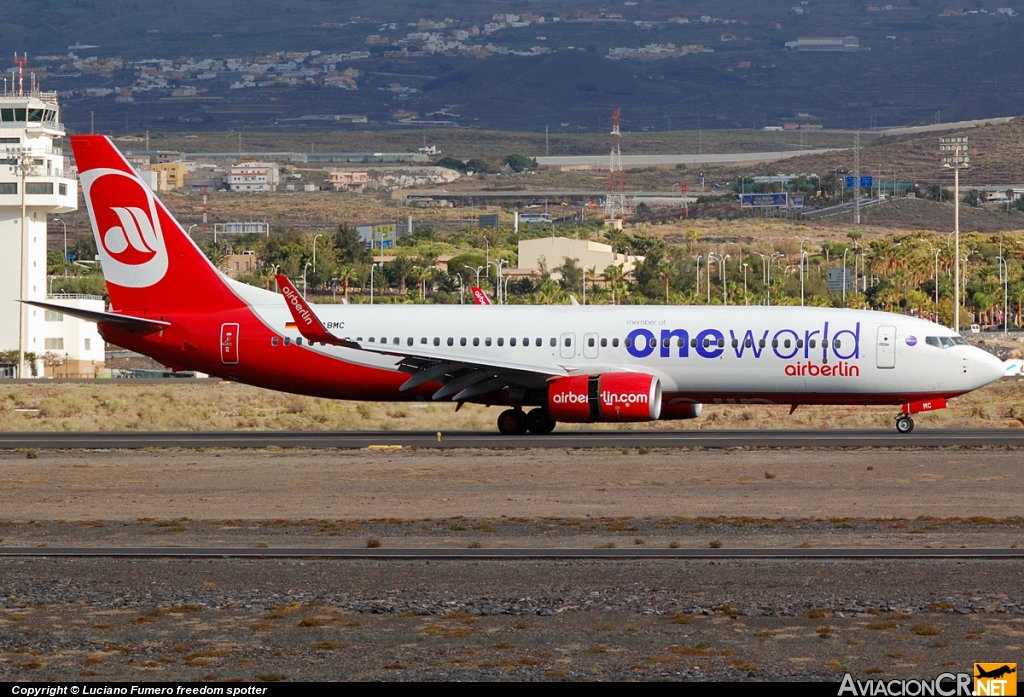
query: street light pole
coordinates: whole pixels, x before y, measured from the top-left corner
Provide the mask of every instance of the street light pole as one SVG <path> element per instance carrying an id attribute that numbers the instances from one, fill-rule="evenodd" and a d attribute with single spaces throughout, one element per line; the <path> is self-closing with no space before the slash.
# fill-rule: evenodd
<path id="1" fill-rule="evenodd" d="M 955 259 L 954 276 L 959 279 L 960 250 L 959 249 L 959 172 L 960 168 L 969 166 L 968 145 L 968 139 L 964 136 L 940 138 L 940 152 L 945 152 L 950 154 L 942 157 L 943 166 L 954 168 L 955 189 L 954 196 L 954 228 L 955 246 L 954 251 Z M 958 334 L 960 331 L 960 291 L 958 279 L 954 291 L 954 329 Z"/>
<path id="2" fill-rule="evenodd" d="M 588 265 L 583 265 L 583 288 L 582 299 L 583 301 L 582 303 L 585 307 L 586 303 L 586 274 L 588 269 Z"/>
<path id="3" fill-rule="evenodd" d="M 1007 333 L 1007 312 L 1008 290 L 1008 267 L 1005 258 L 1001 256 L 997 257 L 1001 264 L 1001 272 L 1004 288 L 1003 319 L 1004 329 L 1004 337 Z"/>
<path id="4" fill-rule="evenodd" d="M 63 227 L 64 237 L 64 274 L 65 278 L 68 274 L 68 270 L 67 268 L 68 262 L 67 239 L 67 230 L 66 225 L 62 218 L 62 214 L 56 219 L 61 223 Z"/>
<path id="5" fill-rule="evenodd" d="M 312 264 L 315 274 L 316 270 L 316 247 L 317 239 L 324 234 L 318 234 L 314 237 L 313 246 L 313 251 Z"/>
<path id="6" fill-rule="evenodd" d="M 303 281 L 303 295 L 305 296 L 307 292 L 306 281 L 306 271 L 311 265 L 308 261 L 304 266 L 302 275 Z"/>

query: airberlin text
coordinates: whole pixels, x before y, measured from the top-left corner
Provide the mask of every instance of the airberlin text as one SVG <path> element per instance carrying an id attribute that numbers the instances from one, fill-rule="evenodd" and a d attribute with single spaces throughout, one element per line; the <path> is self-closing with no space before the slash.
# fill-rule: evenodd
<path id="1" fill-rule="evenodd" d="M 295 310 L 295 314 L 297 319 L 301 318 L 304 323 L 308 326 L 313 324 L 313 315 L 302 301 L 300 296 L 293 289 L 286 285 L 282 285 L 282 293 Z"/>
<path id="2" fill-rule="evenodd" d="M 837 330 L 826 321 L 819 329 L 796 330 L 787 328 L 775 330 L 722 330 L 710 328 L 692 332 L 682 328 L 661 329 L 658 336 L 653 329 L 635 328 L 627 335 L 626 350 L 633 357 L 643 359 L 654 356 L 656 349 L 659 358 L 689 358 L 691 348 L 697 357 L 716 360 L 731 351 L 739 360 L 747 356 L 753 359 L 761 359 L 768 349 L 777 358 L 788 361 L 797 360 L 785 366 L 785 375 L 793 377 L 859 377 L 860 368 L 848 361 L 860 359 L 860 322 L 855 323 L 854 327 Z M 838 363 L 828 364 L 833 357 Z"/>
<path id="3" fill-rule="evenodd" d="M 600 391 L 600 402 L 605 405 L 630 404 L 645 404 L 649 403 L 649 395 L 645 393 L 614 393 L 606 391 Z M 552 401 L 556 404 L 584 404 L 588 403 L 588 395 L 583 393 L 568 392 L 553 394 Z"/>

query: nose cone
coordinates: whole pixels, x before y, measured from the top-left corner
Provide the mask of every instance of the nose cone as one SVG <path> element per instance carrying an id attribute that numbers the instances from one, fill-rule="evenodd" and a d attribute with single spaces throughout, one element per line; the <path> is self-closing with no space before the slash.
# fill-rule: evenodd
<path id="1" fill-rule="evenodd" d="M 981 349 L 975 348 L 973 350 L 975 362 L 976 387 L 980 387 L 1000 379 L 1005 375 L 1006 369 L 1004 363 L 995 356 Z"/>

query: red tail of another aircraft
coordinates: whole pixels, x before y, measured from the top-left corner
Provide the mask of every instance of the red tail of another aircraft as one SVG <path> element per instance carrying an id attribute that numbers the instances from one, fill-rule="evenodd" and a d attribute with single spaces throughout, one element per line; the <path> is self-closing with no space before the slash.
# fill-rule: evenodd
<path id="1" fill-rule="evenodd" d="M 221 311 L 241 307 L 245 304 L 230 290 L 219 273 L 114 146 L 106 136 L 80 135 L 70 137 L 112 305 L 117 312 L 152 316 L 164 313 Z"/>

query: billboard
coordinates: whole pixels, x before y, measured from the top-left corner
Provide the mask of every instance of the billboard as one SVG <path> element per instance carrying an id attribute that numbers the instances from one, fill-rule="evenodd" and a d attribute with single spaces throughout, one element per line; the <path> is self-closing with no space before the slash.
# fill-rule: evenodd
<path id="1" fill-rule="evenodd" d="M 740 198 L 741 208 L 784 208 L 788 207 L 789 196 L 785 193 L 768 193 L 764 194 L 741 194 Z"/>
<path id="2" fill-rule="evenodd" d="M 840 291 L 844 290 L 844 285 L 846 290 L 852 290 L 853 286 L 849 268 L 843 268 L 839 269 L 829 269 L 827 273 L 827 287 L 829 291 Z"/>
<path id="3" fill-rule="evenodd" d="M 366 249 L 388 249 L 394 247 L 397 242 L 398 232 L 395 224 L 384 224 L 380 225 L 368 225 L 356 226 L 358 231 Z"/>
<path id="4" fill-rule="evenodd" d="M 869 175 L 862 175 L 860 178 L 860 188 L 869 188 L 869 189 L 873 187 L 873 177 Z M 854 188 L 856 185 L 856 180 L 854 176 L 847 176 L 845 179 L 845 184 L 847 188 Z"/>

